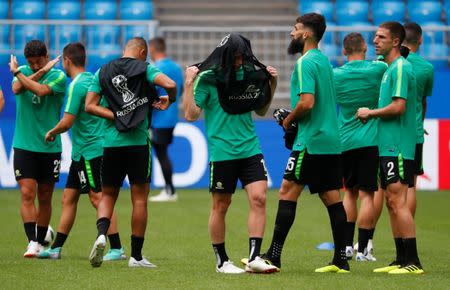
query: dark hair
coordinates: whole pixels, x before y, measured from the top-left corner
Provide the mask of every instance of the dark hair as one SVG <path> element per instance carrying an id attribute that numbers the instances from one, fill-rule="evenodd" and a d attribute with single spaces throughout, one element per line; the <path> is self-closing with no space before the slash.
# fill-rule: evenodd
<path id="1" fill-rule="evenodd" d="M 403 26 L 398 22 L 393 21 L 389 22 L 385 22 L 383 23 L 378 27 L 387 29 L 390 31 L 392 39 L 397 38 L 399 39 L 399 45 L 400 47 L 405 38 L 405 30 Z"/>
<path id="2" fill-rule="evenodd" d="M 64 47 L 63 52 L 63 56 L 66 57 L 71 60 L 71 61 L 75 66 L 79 67 L 83 67 L 85 66 L 86 58 L 86 54 L 85 47 L 79 42 L 75 42 L 77 43 L 70 43 Z"/>
<path id="3" fill-rule="evenodd" d="M 134 47 L 142 49 L 145 49 L 145 51 L 148 51 L 148 49 L 146 41 L 143 37 L 134 37 L 130 39 L 129 39 L 126 44 L 126 48 L 129 47 Z"/>
<path id="4" fill-rule="evenodd" d="M 321 40 L 324 33 L 326 29 L 326 23 L 325 19 L 321 14 L 315 13 L 307 13 L 297 18 L 296 21 L 297 23 L 301 23 L 306 27 L 307 27 L 313 31 L 314 37 L 318 43 Z"/>
<path id="5" fill-rule="evenodd" d="M 365 43 L 365 41 L 363 37 L 360 33 L 354 32 L 351 33 L 346 35 L 343 41 L 343 45 L 345 50 L 348 54 L 351 54 L 359 52 L 363 52 L 363 48 Z"/>
<path id="6" fill-rule="evenodd" d="M 152 38 L 149 42 L 149 46 L 153 46 L 154 47 L 156 51 L 163 53 L 167 52 L 166 51 L 166 46 L 165 39 L 162 37 L 154 37 L 156 38 Z"/>
<path id="7" fill-rule="evenodd" d="M 418 44 L 419 42 L 419 40 L 422 35 L 422 29 L 420 25 L 414 22 L 409 22 L 404 25 L 405 32 L 405 36 L 406 34 L 404 41 L 406 43 L 414 44 Z"/>
<path id="8" fill-rule="evenodd" d="M 46 46 L 44 42 L 39 40 L 32 40 L 25 44 L 24 53 L 25 58 L 34 57 L 38 57 L 47 56 L 47 50 Z"/>

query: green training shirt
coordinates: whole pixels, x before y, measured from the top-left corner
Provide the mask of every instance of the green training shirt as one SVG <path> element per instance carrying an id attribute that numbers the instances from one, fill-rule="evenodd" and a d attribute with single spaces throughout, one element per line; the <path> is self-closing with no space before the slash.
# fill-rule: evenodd
<path id="1" fill-rule="evenodd" d="M 93 75 L 89 72 L 84 72 L 77 75 L 70 84 L 68 92 L 68 98 L 65 109 L 65 113 L 68 113 L 76 117 L 75 121 L 71 129 L 72 137 L 72 159 L 75 161 L 79 161 L 82 155 L 87 161 L 103 155 L 103 119 L 89 114 L 85 110 L 85 100 L 88 89 L 92 81 Z"/>
<path id="2" fill-rule="evenodd" d="M 355 60 L 349 62 L 338 68 L 334 68 L 334 81 L 335 85 L 337 102 L 339 107 L 338 123 L 342 149 L 344 151 L 371 146 L 378 146 L 378 138 L 377 133 L 378 119 L 370 119 L 365 125 L 355 117 L 357 110 L 362 107 L 367 107 L 370 109 L 374 109 L 378 107 L 378 101 L 381 82 L 382 77 L 388 66 L 385 62 L 375 61 Z"/>
<path id="3" fill-rule="evenodd" d="M 45 134 L 55 126 L 59 121 L 64 98 L 65 94 L 67 77 L 64 72 L 58 69 L 50 69 L 37 83 L 48 85 L 52 90 L 53 94 L 42 97 L 38 97 L 30 91 L 26 90 L 16 95 L 15 94 L 16 106 L 16 118 L 13 142 L 13 147 L 16 148 L 35 152 L 52 153 L 62 152 L 61 138 L 58 134 L 54 142 L 45 142 Z M 28 65 L 18 67 L 25 76 L 29 76 L 34 73 Z M 15 76 L 13 83 L 19 80 Z"/>
<path id="4" fill-rule="evenodd" d="M 424 142 L 423 112 L 423 107 L 422 102 L 424 97 L 431 96 L 432 94 L 434 79 L 434 69 L 433 65 L 414 52 L 410 52 L 407 59 L 411 64 L 416 77 L 417 92 L 416 113 L 417 135 L 416 144 L 423 144 Z"/>
<path id="5" fill-rule="evenodd" d="M 233 115 L 225 112 L 220 105 L 216 86 L 207 80 L 214 76 L 212 71 L 203 71 L 197 78 L 194 84 L 194 95 L 195 103 L 204 111 L 210 160 L 212 162 L 238 159 L 245 158 L 261 153 L 259 141 L 256 135 L 251 112 Z M 239 70 L 236 74 L 238 80 L 243 78 L 243 70 Z"/>
<path id="6" fill-rule="evenodd" d="M 382 80 L 380 91 L 379 108 L 387 107 L 392 102 L 393 98 L 402 98 L 406 100 L 406 105 L 405 112 L 400 116 L 392 118 L 379 118 L 379 156 L 396 157 L 400 155 L 405 159 L 414 160 L 417 131 L 416 120 L 416 79 L 412 69 L 412 65 L 403 57 L 399 57 L 393 61 L 385 73 Z"/>
<path id="7" fill-rule="evenodd" d="M 319 49 L 312 49 L 307 52 L 297 60 L 291 78 L 291 91 L 290 95 L 291 101 L 291 107 L 294 108 L 300 99 L 300 94 L 307 93 L 313 94 L 315 101 L 312 110 L 301 118 L 298 122 L 299 129 L 293 147 L 293 151 L 300 151 L 306 148 L 309 154 L 341 154 L 341 148 L 338 127 L 335 96 L 335 92 L 332 67 L 327 57 Z"/>
<path id="8" fill-rule="evenodd" d="M 113 121 L 109 120 L 105 120 L 104 135 L 104 140 L 103 147 L 113 147 L 136 146 L 140 146 L 148 144 L 149 140 L 149 131 L 148 133 L 149 121 L 147 117 L 135 128 L 127 132 L 119 132 L 116 128 Z M 92 82 L 89 88 L 88 92 L 94 92 L 102 96 L 102 92 L 99 79 L 100 68 L 95 74 Z M 148 65 L 147 70 L 146 77 L 148 81 L 153 83 L 156 76 L 160 73 L 159 69 L 152 65 Z"/>

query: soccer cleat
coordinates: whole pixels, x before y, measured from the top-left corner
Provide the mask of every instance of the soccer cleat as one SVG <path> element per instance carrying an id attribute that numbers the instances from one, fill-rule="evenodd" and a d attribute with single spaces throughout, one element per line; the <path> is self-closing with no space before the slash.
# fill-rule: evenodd
<path id="1" fill-rule="evenodd" d="M 106 239 L 105 235 L 99 235 L 94 244 L 89 257 L 90 263 L 93 267 L 100 267 L 102 263 L 103 259 L 103 253 L 106 246 Z"/>
<path id="2" fill-rule="evenodd" d="M 399 268 L 389 271 L 388 274 L 423 274 L 424 272 L 424 271 L 421 266 L 413 265 L 415 264 L 412 264 Z"/>
<path id="3" fill-rule="evenodd" d="M 315 272 L 318 273 L 337 273 L 341 274 L 350 273 L 350 271 L 349 269 L 341 268 L 333 264 L 332 264 L 319 268 L 315 269 Z"/>
<path id="4" fill-rule="evenodd" d="M 39 254 L 37 257 L 41 259 L 60 259 L 61 257 L 61 247 L 59 247 L 52 249 L 53 248 L 49 248 L 39 253 Z"/>
<path id="5" fill-rule="evenodd" d="M 30 241 L 27 247 L 27 251 L 25 252 L 23 256 L 26 258 L 33 258 L 38 256 L 44 249 L 44 247 L 37 242 L 35 241 Z"/>
<path id="6" fill-rule="evenodd" d="M 272 273 L 280 271 L 279 270 L 276 266 L 272 265 L 270 261 L 261 258 L 261 257 L 257 256 L 253 261 L 249 262 L 247 258 L 247 263 L 245 267 L 245 271 L 251 273 L 260 273 L 267 274 Z"/>
<path id="7" fill-rule="evenodd" d="M 242 269 L 234 265 L 232 261 L 225 261 L 222 265 L 221 267 L 216 266 L 216 271 L 217 273 L 230 274 L 241 274 L 246 272 Z"/>
<path id="8" fill-rule="evenodd" d="M 163 189 L 158 195 L 149 197 L 149 201 L 152 202 L 173 202 L 177 201 L 178 198 L 176 193 L 172 194 L 170 194 L 166 191 L 168 190 Z"/>
<path id="9" fill-rule="evenodd" d="M 399 269 L 401 267 L 398 263 L 397 261 L 394 261 L 387 266 L 379 268 L 374 269 L 373 272 L 376 273 L 387 273 L 393 270 Z"/>
<path id="10" fill-rule="evenodd" d="M 351 260 L 354 254 L 354 252 L 353 247 L 349 246 L 346 246 L 345 253 L 345 254 L 347 258 L 347 260 Z"/>
<path id="11" fill-rule="evenodd" d="M 373 247 L 373 243 L 372 239 L 369 239 L 368 241 L 367 250 L 369 254 L 373 255 L 374 251 Z"/>
<path id="12" fill-rule="evenodd" d="M 146 258 L 142 257 L 142 260 L 137 261 L 134 257 L 130 257 L 128 264 L 128 266 L 132 268 L 136 267 L 151 268 L 156 268 L 157 266 L 147 260 Z"/>
<path id="13" fill-rule="evenodd" d="M 124 260 L 127 258 L 124 251 L 123 247 L 119 249 L 110 249 L 107 253 L 103 258 L 103 261 L 113 261 Z"/>
<path id="14" fill-rule="evenodd" d="M 369 253 L 365 254 L 358 252 L 356 256 L 356 259 L 355 260 L 360 262 L 369 261 L 376 261 L 376 258 L 374 257 Z"/>

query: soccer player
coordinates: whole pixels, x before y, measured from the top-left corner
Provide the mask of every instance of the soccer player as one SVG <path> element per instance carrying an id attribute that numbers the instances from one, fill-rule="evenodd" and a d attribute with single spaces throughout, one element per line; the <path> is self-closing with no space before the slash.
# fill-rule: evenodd
<path id="1" fill-rule="evenodd" d="M 51 216 L 51 201 L 55 182 L 59 180 L 62 147 L 60 137 L 57 137 L 53 143 L 46 143 L 44 139 L 45 133 L 58 123 L 66 88 L 66 75 L 61 70 L 52 68 L 59 61 L 59 57 L 50 61 L 45 44 L 39 40 L 32 40 L 24 47 L 24 54 L 28 64 L 20 67 L 15 56 L 11 55 L 9 66 L 14 76 L 12 83 L 12 90 L 15 95 L 17 112 L 13 142 L 14 154 L 14 167 L 15 177 L 18 182 L 21 194 L 21 214 L 25 230 L 29 243 L 24 256 L 29 258 L 36 257 L 43 249 L 44 242 Z M 39 207 L 36 209 L 34 202 L 37 194 Z"/>
<path id="2" fill-rule="evenodd" d="M 172 164 L 168 154 L 168 147 L 172 142 L 174 129 L 178 120 L 178 101 L 183 91 L 183 73 L 179 65 L 171 59 L 167 57 L 166 50 L 166 44 L 164 38 L 160 37 L 155 37 L 149 41 L 149 52 L 151 59 L 156 67 L 163 73 L 175 81 L 177 88 L 177 101 L 164 111 L 158 110 L 153 110 L 152 114 L 151 129 L 151 142 L 161 167 L 166 186 L 158 195 L 150 197 L 149 201 L 157 202 L 176 201 L 177 195 L 173 184 L 172 177 L 173 173 Z"/>
<path id="3" fill-rule="evenodd" d="M 86 97 L 85 110 L 89 113 L 106 119 L 106 123 L 104 128 L 103 161 L 101 169 L 102 194 L 97 211 L 97 223 L 98 235 L 90 255 L 90 262 L 93 267 L 99 267 L 103 260 L 103 252 L 106 245 L 106 234 L 110 226 L 114 206 L 124 179 L 128 174 L 131 190 L 131 196 L 133 208 L 131 222 L 132 231 L 131 242 L 131 256 L 128 263 L 129 267 L 145 267 L 150 268 L 157 267 L 142 256 L 142 250 L 147 222 L 147 200 L 149 192 L 149 184 L 151 164 L 148 128 L 149 124 L 148 111 L 151 106 L 164 110 L 175 101 L 176 93 L 176 84 L 155 67 L 145 62 L 148 50 L 146 41 L 140 37 L 135 37 L 128 41 L 124 49 L 123 56 L 104 65 L 96 72 Z M 162 97 L 155 101 L 156 93 L 152 93 L 152 84 L 160 86 L 167 91 L 169 97 Z M 100 105 L 101 96 L 106 99 L 108 107 Z"/>
<path id="4" fill-rule="evenodd" d="M 334 80 L 339 111 L 338 121 L 342 150 L 342 157 L 345 191 L 343 202 L 347 214 L 346 247 L 346 256 L 351 259 L 353 255 L 353 239 L 356 221 L 358 216 L 358 252 L 356 256 L 356 261 L 376 261 L 373 255 L 367 250 L 369 241 L 373 235 L 375 225 L 374 206 L 373 200 L 375 192 L 378 188 L 378 167 L 379 159 L 378 155 L 377 120 L 373 118 L 363 125 L 355 116 L 357 109 L 361 107 L 377 108 L 379 92 L 382 77 L 387 68 L 387 63 L 379 61 L 365 61 L 367 46 L 361 33 L 351 33 L 345 36 L 343 43 L 343 53 L 349 61 L 344 65 L 334 69 Z M 359 216 L 357 210 L 357 199 L 359 195 L 361 202 Z"/>
<path id="5" fill-rule="evenodd" d="M 0 113 L 1 113 L 4 107 L 5 103 L 5 102 L 2 89 L 0 85 Z"/>
<path id="6" fill-rule="evenodd" d="M 417 176 L 423 174 L 423 161 L 424 125 L 424 121 L 427 105 L 427 96 L 431 96 L 433 88 L 434 78 L 434 70 L 433 65 L 417 54 L 418 49 L 422 43 L 422 29 L 417 23 L 411 22 L 404 25 L 406 36 L 403 45 L 409 48 L 410 52 L 407 59 L 411 64 L 416 76 L 417 93 L 416 112 L 417 134 L 414 164 L 414 186 L 408 189 L 407 198 L 407 203 L 413 217 L 415 216 L 416 206 L 416 192 Z"/>
<path id="7" fill-rule="evenodd" d="M 97 208 L 101 193 L 100 173 L 103 151 L 103 119 L 85 113 L 85 98 L 93 76 L 90 72 L 86 72 L 85 67 L 86 54 L 84 46 L 80 43 L 71 43 L 64 47 L 62 57 L 62 64 L 68 76 L 73 80 L 69 86 L 67 103 L 63 117 L 56 126 L 46 133 L 45 138 L 46 142 L 53 142 L 58 135 L 71 129 L 72 133 L 72 161 L 62 200 L 62 212 L 55 240 L 51 247 L 39 254 L 38 258 L 60 259 L 62 248 L 75 221 L 78 201 L 81 193 L 87 193 L 92 205 Z M 120 241 L 115 214 L 113 213 L 108 236 L 111 246 L 109 252 L 105 255 L 104 260 L 120 260 L 126 258 Z"/>
<path id="8" fill-rule="evenodd" d="M 226 36 L 220 43 L 207 60 L 202 63 L 200 67 L 207 66 L 199 75 L 199 70 L 195 65 L 186 69 L 184 110 L 186 121 L 194 121 L 198 119 L 202 111 L 204 111 L 210 157 L 210 189 L 212 203 L 208 226 L 213 249 L 216 256 L 216 272 L 227 274 L 238 274 L 246 272 L 269 273 L 277 271 L 276 267 L 269 264 L 259 256 L 264 232 L 266 215 L 265 210 L 267 183 L 267 174 L 258 138 L 255 132 L 251 111 L 236 114 L 232 114 L 225 111 L 219 98 L 223 95 L 225 100 L 230 96 L 227 92 L 228 88 L 238 81 L 243 81 L 248 89 L 244 76 L 247 72 L 244 67 L 248 64 L 253 54 L 248 40 L 239 35 L 233 34 Z M 225 218 L 239 179 L 247 193 L 250 209 L 247 222 L 249 238 L 249 261 L 244 270 L 234 265 L 228 256 L 225 247 Z M 260 116 L 264 116 L 270 105 L 277 82 L 277 70 L 271 66 L 265 68 L 271 77 L 267 80 L 270 85 L 269 100 L 263 107 L 256 108 L 255 112 Z M 205 63 L 210 59 L 216 57 L 216 66 L 208 67 Z M 260 92 L 261 88 L 251 84 L 254 92 Z M 218 79 L 217 83 L 210 79 Z M 218 83 L 226 83 L 220 87 Z"/>
<path id="9" fill-rule="evenodd" d="M 308 185 L 311 193 L 318 193 L 329 214 L 335 248 L 333 259 L 329 265 L 316 269 L 315 272 L 327 272 L 348 273 L 350 269 L 345 253 L 345 237 L 344 233 L 347 219 L 344 207 L 338 191 L 342 187 L 341 142 L 339 136 L 332 68 L 328 58 L 318 49 L 318 45 L 326 29 L 325 19 L 322 15 L 315 13 L 308 13 L 297 18 L 293 29 L 290 34 L 292 39 L 288 49 L 289 54 L 303 53 L 301 57 L 297 60 L 291 78 L 291 106 L 294 110 L 283 120 L 283 126 L 286 130 L 293 122 L 298 122 L 298 131 L 291 154 L 288 160 L 279 194 L 279 201 L 272 241 L 269 249 L 265 255 L 274 265 L 281 268 L 281 255 L 284 243 L 295 218 L 297 202 L 305 186 Z"/>
<path id="10" fill-rule="evenodd" d="M 405 30 L 399 22 L 385 22 L 380 25 L 375 35 L 374 42 L 377 55 L 382 55 L 389 66 L 382 79 L 378 109 L 359 108 L 356 116 L 364 123 L 373 118 L 379 118 L 378 135 L 380 162 L 380 184 L 385 194 L 397 255 L 395 260 L 389 266 L 375 269 L 374 272 L 387 272 L 391 274 L 419 274 L 424 273 L 417 253 L 415 224 L 411 212 L 408 207 L 406 201 L 408 186 L 412 186 L 414 181 L 414 167 L 415 147 L 417 135 L 416 110 L 416 78 L 411 65 L 405 58 L 400 55 L 400 47 L 405 37 Z"/>

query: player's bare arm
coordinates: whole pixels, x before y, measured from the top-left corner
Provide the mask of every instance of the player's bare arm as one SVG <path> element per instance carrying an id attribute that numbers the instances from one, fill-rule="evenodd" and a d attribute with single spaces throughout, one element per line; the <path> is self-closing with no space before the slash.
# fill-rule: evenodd
<path id="1" fill-rule="evenodd" d="M 63 117 L 54 128 L 48 131 L 45 136 L 45 141 L 48 142 L 53 142 L 58 134 L 64 133 L 65 132 L 69 130 L 73 125 L 75 121 L 76 117 L 76 116 L 69 113 L 64 113 Z"/>
<path id="2" fill-rule="evenodd" d="M 273 67 L 271 66 L 267 66 L 267 70 L 270 74 L 272 76 L 270 80 L 270 82 L 271 94 L 270 99 L 264 107 L 258 110 L 255 110 L 255 113 L 260 116 L 264 116 L 267 112 L 270 106 L 273 99 L 274 94 L 276 89 L 277 84 L 278 74 L 277 70 Z"/>
<path id="3" fill-rule="evenodd" d="M 391 118 L 399 116 L 403 114 L 405 110 L 406 106 L 406 100 L 402 98 L 394 97 L 392 101 L 388 106 L 378 109 L 371 110 L 367 108 L 359 108 L 356 114 L 356 118 L 360 119 L 362 122 L 366 122 L 369 118 Z"/>
<path id="4" fill-rule="evenodd" d="M 156 76 L 154 80 L 154 84 L 161 87 L 165 89 L 168 95 L 168 101 L 171 103 L 175 102 L 177 93 L 176 83 L 171 79 L 169 77 L 162 73 L 161 73 Z M 167 108 L 168 106 L 170 104 L 167 104 Z"/>
<path id="5" fill-rule="evenodd" d="M 100 105 L 101 96 L 98 94 L 94 92 L 90 92 L 86 95 L 85 106 L 85 111 L 90 114 L 110 120 L 114 120 L 114 113 L 109 109 Z"/>
<path id="6" fill-rule="evenodd" d="M 313 94 L 307 93 L 303 93 L 305 94 L 301 94 L 300 98 L 295 107 L 289 115 L 284 119 L 283 123 L 283 127 L 287 130 L 291 124 L 292 123 L 297 120 L 301 118 L 310 111 L 314 107 L 315 99 Z"/>
<path id="7" fill-rule="evenodd" d="M 195 104 L 193 90 L 194 82 L 199 70 L 196 66 L 191 66 L 186 69 L 185 92 L 184 104 L 185 118 L 188 121 L 194 121 L 198 119 L 201 113 L 201 109 Z"/>
<path id="8" fill-rule="evenodd" d="M 18 73 L 19 69 L 19 65 L 16 56 L 11 55 L 9 64 L 11 72 L 16 76 L 19 81 L 13 84 L 13 93 L 17 94 L 24 90 L 28 90 L 32 92 L 39 97 L 43 97 L 47 95 L 52 95 L 53 93 L 52 89 L 47 85 L 43 84 L 39 84 L 37 81 L 44 75 L 60 60 L 60 56 L 56 57 L 55 59 L 50 61 L 42 68 L 36 73 L 29 77 L 26 76 L 21 73 Z"/>
<path id="9" fill-rule="evenodd" d="M 2 90 L 0 88 L 0 113 L 1 113 L 4 107 L 5 103 L 5 102 Z"/>

